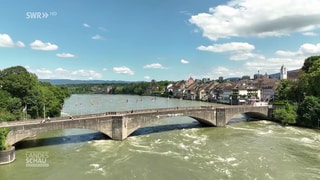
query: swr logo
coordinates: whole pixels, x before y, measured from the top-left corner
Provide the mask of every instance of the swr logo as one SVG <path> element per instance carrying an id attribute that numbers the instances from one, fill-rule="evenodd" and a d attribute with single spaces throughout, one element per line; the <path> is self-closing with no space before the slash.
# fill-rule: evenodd
<path id="1" fill-rule="evenodd" d="M 58 14 L 55 12 L 49 12 L 51 13 L 43 12 L 26 12 L 26 19 L 47 19 L 51 14 L 51 16 L 55 16 Z"/>

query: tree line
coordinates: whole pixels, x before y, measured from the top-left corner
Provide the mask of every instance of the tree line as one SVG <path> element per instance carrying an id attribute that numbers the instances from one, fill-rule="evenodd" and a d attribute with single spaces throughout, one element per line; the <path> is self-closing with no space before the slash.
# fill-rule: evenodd
<path id="1" fill-rule="evenodd" d="M 296 125 L 313 128 L 319 128 L 320 116 L 320 56 L 312 56 L 305 59 L 304 63 L 299 73 L 298 80 L 296 81 L 286 80 L 282 80 L 278 86 L 276 90 L 275 97 L 275 101 L 280 102 L 283 106 L 282 108 L 276 109 L 274 113 L 275 119 L 279 120 L 284 124 L 289 124 Z"/>
<path id="2" fill-rule="evenodd" d="M 104 94 L 102 93 L 109 94 L 119 94 L 140 95 L 152 95 L 168 97 L 168 93 L 165 92 L 164 89 L 173 82 L 169 81 L 165 80 L 166 81 L 161 81 L 155 82 L 157 81 L 145 82 L 136 82 L 118 83 L 114 83 L 92 84 L 80 84 L 60 85 L 63 87 L 67 89 L 68 89 L 71 94 L 91 94 L 95 93 Z"/>

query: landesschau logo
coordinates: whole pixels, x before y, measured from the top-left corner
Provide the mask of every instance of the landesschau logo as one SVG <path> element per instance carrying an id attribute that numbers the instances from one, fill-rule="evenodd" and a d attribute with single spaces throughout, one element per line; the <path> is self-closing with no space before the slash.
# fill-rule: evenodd
<path id="1" fill-rule="evenodd" d="M 26 167 L 49 167 L 49 164 L 47 160 L 49 157 L 49 153 L 44 151 L 34 151 L 32 152 L 26 152 Z"/>
<path id="2" fill-rule="evenodd" d="M 57 16 L 57 12 L 43 12 L 38 11 L 34 12 L 26 12 L 26 19 L 46 19 L 51 16 Z"/>

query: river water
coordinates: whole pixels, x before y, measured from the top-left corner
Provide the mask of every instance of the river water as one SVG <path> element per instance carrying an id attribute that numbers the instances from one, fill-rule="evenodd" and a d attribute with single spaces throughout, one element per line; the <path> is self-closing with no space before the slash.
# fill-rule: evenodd
<path id="1" fill-rule="evenodd" d="M 231 123 L 224 128 L 210 127 L 203 127 L 191 118 L 185 117 L 175 117 L 167 118 L 138 130 L 124 141 L 114 141 L 98 132 L 81 129 L 68 129 L 43 133 L 20 142 L 16 147 L 16 161 L 8 165 L 0 166 L 0 180 L 18 180 L 23 179 L 38 180 L 52 180 L 65 179 L 72 180 L 101 179 L 130 180 L 134 179 L 141 180 L 176 180 L 181 179 L 185 180 L 242 179 L 277 179 L 281 180 L 320 179 L 320 132 L 316 130 L 305 129 L 296 127 L 283 127 L 278 124 L 267 121 L 246 122 L 242 116 L 238 115 L 232 121 L 237 123 Z M 63 115 L 71 115 L 150 108 L 205 105 L 209 103 L 172 99 L 148 97 L 117 95 L 72 95 L 65 103 L 63 110 Z"/>

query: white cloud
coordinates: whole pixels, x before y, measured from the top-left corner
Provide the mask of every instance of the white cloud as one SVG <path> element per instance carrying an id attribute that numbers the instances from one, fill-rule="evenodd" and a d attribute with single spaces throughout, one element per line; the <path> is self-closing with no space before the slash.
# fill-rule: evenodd
<path id="1" fill-rule="evenodd" d="M 152 63 L 154 64 L 149 64 L 144 66 L 143 68 L 148 69 L 165 69 L 161 64 L 157 63 Z"/>
<path id="2" fill-rule="evenodd" d="M 8 48 L 15 47 L 25 47 L 24 43 L 20 41 L 17 41 L 15 44 L 11 37 L 7 34 L 0 34 L 0 47 L 10 47 Z"/>
<path id="3" fill-rule="evenodd" d="M 266 57 L 262 55 L 256 54 L 250 52 L 246 53 L 237 53 L 231 54 L 230 59 L 236 60 L 245 59 L 249 59 L 241 64 L 239 64 L 235 67 L 228 67 L 221 66 L 217 67 L 206 73 L 201 75 L 196 76 L 200 78 L 205 77 L 209 77 L 215 79 L 221 76 L 226 77 L 224 78 L 231 77 L 241 77 L 244 75 L 248 75 L 252 76 L 257 73 L 264 74 L 264 73 L 271 74 L 280 72 L 280 66 L 285 65 L 288 70 L 294 70 L 299 69 L 303 66 L 304 60 L 308 57 L 312 55 L 320 55 L 320 43 L 314 44 L 307 43 L 302 45 L 295 51 L 286 51 L 280 50 L 276 52 L 274 57 Z"/>
<path id="4" fill-rule="evenodd" d="M 218 53 L 230 53 L 230 60 L 238 61 L 241 60 L 246 60 L 251 58 L 255 58 L 264 59 L 264 56 L 257 54 L 252 53 L 251 50 L 252 52 L 255 48 L 255 46 L 245 42 L 231 42 L 229 43 L 219 44 L 215 44 L 208 46 L 200 46 L 196 49 L 203 51 L 208 51 Z"/>
<path id="5" fill-rule="evenodd" d="M 240 77 L 244 74 L 238 70 L 230 69 L 226 67 L 222 66 L 217 66 L 219 67 L 214 68 L 209 72 L 205 74 L 200 76 L 199 78 L 208 77 L 212 78 L 213 79 L 217 79 L 221 76 L 225 78 L 228 77 Z"/>
<path id="6" fill-rule="evenodd" d="M 101 79 L 102 77 L 103 76 L 99 73 L 92 70 L 82 70 L 84 69 L 76 70 L 72 71 L 61 68 L 58 68 L 54 70 L 50 70 L 45 68 L 39 68 L 41 69 L 31 70 L 30 71 L 35 73 L 40 79 L 74 79 L 83 80 Z"/>
<path id="7" fill-rule="evenodd" d="M 100 31 L 107 32 L 107 29 L 103 27 L 101 27 L 98 28 Z"/>
<path id="8" fill-rule="evenodd" d="M 276 50 L 276 54 L 280 56 L 291 57 L 298 55 L 297 54 L 297 52 L 293 52 L 289 51 L 278 50 L 277 52 Z"/>
<path id="9" fill-rule="evenodd" d="M 23 42 L 19 41 L 17 41 L 16 46 L 19 47 L 25 47 L 25 44 Z"/>
<path id="10" fill-rule="evenodd" d="M 179 61 L 183 64 L 189 64 L 189 61 L 185 60 L 186 59 L 182 59 Z"/>
<path id="11" fill-rule="evenodd" d="M 14 43 L 10 36 L 7 34 L 0 34 L 0 47 L 14 47 Z"/>
<path id="12" fill-rule="evenodd" d="M 289 51 L 279 50 L 274 53 L 278 56 L 276 57 L 260 58 L 256 58 L 246 62 L 243 66 L 244 72 L 251 72 L 251 74 L 256 72 L 260 69 L 260 72 L 267 72 L 268 74 L 277 73 L 280 71 L 280 67 L 284 65 L 286 66 L 288 70 L 293 70 L 300 69 L 303 65 L 305 59 L 310 56 L 315 55 L 319 55 L 320 53 L 320 43 L 316 44 L 305 43 L 300 46 L 297 51 Z"/>
<path id="13" fill-rule="evenodd" d="M 269 58 L 265 60 L 255 61 L 249 61 L 244 64 L 244 67 L 247 72 L 251 72 L 253 73 L 258 71 L 258 70 L 267 72 L 268 74 L 281 72 L 280 71 L 280 67 L 283 65 L 285 65 L 286 66 L 288 70 L 293 70 L 301 68 L 303 64 L 304 60 L 305 59 L 295 58 L 279 58 L 275 57 L 277 58 Z"/>
<path id="14" fill-rule="evenodd" d="M 248 43 L 238 42 L 230 42 L 232 43 L 216 44 L 209 46 L 200 46 L 197 48 L 198 50 L 207 51 L 222 53 L 223 52 L 249 52 L 255 49 L 256 48 L 252 45 Z"/>
<path id="15" fill-rule="evenodd" d="M 57 53 L 56 56 L 63 58 L 75 58 L 77 57 L 73 54 L 69 53 Z"/>
<path id="16" fill-rule="evenodd" d="M 305 32 L 301 34 L 304 34 L 302 35 L 309 36 L 318 36 L 318 34 L 314 32 Z"/>
<path id="17" fill-rule="evenodd" d="M 38 69 L 37 68 L 36 73 L 39 77 L 40 78 L 45 78 L 46 79 L 51 77 L 53 73 L 53 72 L 48 69 L 44 68 L 40 68 L 42 69 Z"/>
<path id="18" fill-rule="evenodd" d="M 301 46 L 299 50 L 301 52 L 306 55 L 311 55 L 320 54 L 320 43 L 316 44 L 311 44 L 307 43 L 302 45 Z"/>
<path id="19" fill-rule="evenodd" d="M 301 58 L 304 58 L 308 56 L 315 55 L 319 55 L 320 53 L 320 43 L 316 44 L 305 43 L 304 45 L 303 43 L 297 51 L 286 51 L 280 50 L 276 51 L 276 54 L 280 56 L 287 57 L 292 57 L 297 56 Z"/>
<path id="20" fill-rule="evenodd" d="M 134 75 L 134 72 L 129 68 L 125 66 L 121 66 L 123 67 L 114 67 L 113 70 L 115 73 L 120 74 Z"/>
<path id="21" fill-rule="evenodd" d="M 79 69 L 81 70 L 72 71 L 72 73 L 71 74 L 76 77 L 83 77 L 90 80 L 95 79 L 101 79 L 102 75 L 101 74 L 96 72 L 92 70 L 87 70 Z"/>
<path id="22" fill-rule="evenodd" d="M 90 25 L 86 23 L 83 23 L 83 26 L 87 28 L 90 28 Z"/>
<path id="23" fill-rule="evenodd" d="M 58 68 L 54 71 L 56 72 L 63 73 L 67 73 L 68 71 L 62 68 Z"/>
<path id="24" fill-rule="evenodd" d="M 220 66 L 214 69 L 221 74 L 226 73 L 231 71 L 229 69 L 225 67 Z"/>
<path id="25" fill-rule="evenodd" d="M 104 38 L 100 35 L 96 34 L 98 35 L 93 36 L 92 39 L 97 40 L 104 40 Z"/>
<path id="26" fill-rule="evenodd" d="M 209 13 L 201 13 L 192 16 L 188 21 L 196 26 L 203 31 L 203 36 L 215 41 L 221 38 L 256 36 L 279 36 L 288 35 L 293 32 L 308 32 L 320 28 L 320 12 L 317 7 L 320 7 L 320 0 L 308 0 L 308 2 L 297 0 L 250 0 L 233 0 L 228 3 L 229 4 L 216 6 L 209 9 Z"/>
<path id="27" fill-rule="evenodd" d="M 145 77 L 143 78 L 148 80 L 152 78 L 149 76 L 143 76 Z"/>
<path id="28" fill-rule="evenodd" d="M 205 77 L 209 77 L 213 79 L 217 79 L 220 75 L 221 76 L 225 78 L 232 77 L 241 77 L 245 75 L 248 75 L 252 77 L 253 75 L 258 73 L 258 71 L 262 74 L 266 73 L 269 74 L 278 73 L 280 72 L 280 68 L 283 64 L 284 65 L 286 66 L 288 70 L 295 70 L 301 68 L 303 64 L 304 60 L 305 59 L 283 58 L 267 58 L 263 60 L 262 59 L 246 61 L 244 64 L 234 68 L 221 66 L 214 68 L 210 71 L 207 73 L 200 76 L 198 77 L 200 78 Z"/>
<path id="29" fill-rule="evenodd" d="M 266 58 L 262 55 L 248 52 L 249 53 L 243 52 L 244 53 L 240 52 L 238 53 L 233 54 L 230 56 L 230 60 L 238 61 L 240 60 L 255 59 L 262 59 L 262 60 Z"/>
<path id="30" fill-rule="evenodd" d="M 30 44 L 30 47 L 35 50 L 51 51 L 59 49 L 58 48 L 58 46 L 54 44 L 48 43 L 50 42 L 45 43 L 39 40 L 36 40 Z"/>

